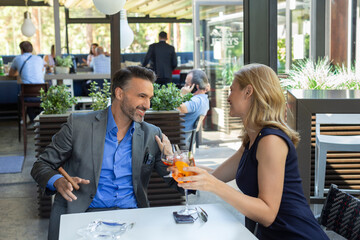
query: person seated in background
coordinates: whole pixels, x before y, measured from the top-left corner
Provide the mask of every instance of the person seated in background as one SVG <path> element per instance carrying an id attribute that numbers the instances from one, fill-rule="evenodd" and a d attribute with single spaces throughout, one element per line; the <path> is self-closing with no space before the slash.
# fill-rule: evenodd
<path id="1" fill-rule="evenodd" d="M 102 74 L 110 74 L 111 70 L 110 57 L 105 56 L 104 49 L 100 46 L 95 49 L 95 55 L 92 59 L 90 66 L 93 70 L 93 73 Z M 89 95 L 90 91 L 89 91 L 91 84 L 92 81 L 96 81 L 97 82 L 99 87 L 102 88 L 103 86 L 104 80 L 102 79 L 97 79 L 99 80 L 88 80 L 84 82 L 82 87 L 85 95 Z"/>
<path id="2" fill-rule="evenodd" d="M 96 47 L 100 46 L 96 43 L 92 43 L 90 49 L 89 55 L 87 56 L 87 60 L 83 59 L 82 58 L 83 63 L 87 65 L 88 66 L 90 66 L 90 64 L 92 60 L 92 59 L 95 55 L 96 54 L 95 51 Z"/>
<path id="3" fill-rule="evenodd" d="M 32 44 L 28 41 L 22 41 L 19 45 L 21 51 L 21 55 L 15 57 L 12 64 L 9 72 L 9 76 L 20 76 L 21 80 L 21 83 L 31 84 L 40 83 L 44 83 L 44 63 L 41 57 L 36 55 L 32 55 L 33 48 Z"/>
<path id="4" fill-rule="evenodd" d="M 208 97 L 206 93 L 209 89 L 209 84 L 208 79 L 205 73 L 201 70 L 196 69 L 189 72 L 186 77 L 185 82 L 185 86 L 181 90 L 181 94 L 185 95 L 188 93 L 193 92 L 193 97 L 188 101 L 182 103 L 178 109 L 181 113 L 185 113 L 185 117 L 182 118 L 186 121 L 183 123 L 184 127 L 185 135 L 185 143 L 188 150 L 190 144 L 191 132 L 194 128 L 194 124 L 197 119 L 201 115 L 205 116 L 209 108 L 209 102 Z"/>
<path id="5" fill-rule="evenodd" d="M 19 46 L 21 51 L 21 55 L 15 57 L 12 64 L 9 72 L 9 76 L 17 76 L 21 78 L 18 78 L 19 83 L 29 84 L 33 84 L 44 83 L 44 63 L 43 59 L 39 56 L 32 54 L 33 50 L 32 44 L 28 41 L 22 41 Z M 34 118 L 37 116 L 41 109 L 34 107 L 27 107 L 27 113 L 30 119 L 30 123 L 33 123 Z"/>
<path id="6" fill-rule="evenodd" d="M 183 168 L 196 174 L 189 177 L 178 178 L 179 181 L 185 181 L 178 186 L 188 189 L 193 189 L 207 191 L 214 193 L 230 204 L 246 217 L 245 222 L 247 227 L 252 231 L 257 227 L 257 238 L 262 239 L 329 239 L 315 218 L 304 195 L 298 167 L 298 160 L 295 147 L 299 141 L 299 134 L 286 125 L 285 116 L 285 98 L 277 75 L 270 67 L 260 64 L 251 64 L 245 66 L 235 73 L 235 77 L 230 88 L 231 92 L 228 98 L 230 106 L 230 116 L 242 118 L 245 131 L 242 137 L 242 144 L 237 152 L 211 173 L 202 168 L 196 167 Z M 240 191 L 225 183 L 235 179 Z"/>
<path id="7" fill-rule="evenodd" d="M 106 74 L 110 74 L 111 68 L 110 62 L 110 58 L 106 56 L 105 55 L 103 47 L 99 46 L 98 46 L 95 50 L 96 55 L 92 58 L 90 65 L 91 68 L 92 66 L 94 74 L 95 73 Z"/>
<path id="8" fill-rule="evenodd" d="M 154 168 L 162 177 L 168 175 L 167 167 L 161 160 L 161 150 L 170 155 L 172 151 L 169 139 L 162 133 L 160 128 L 143 121 L 145 113 L 150 107 L 150 101 L 153 96 L 153 83 L 156 78 L 153 71 L 137 66 L 131 66 L 120 70 L 114 74 L 111 87 L 112 105 L 105 110 L 71 114 L 59 132 L 53 136 L 52 141 L 45 149 L 33 166 L 30 174 L 47 194 L 56 194 L 52 208 L 48 232 L 50 240 L 58 239 L 60 219 L 61 214 L 76 213 L 92 211 L 100 211 L 129 208 L 140 208 L 149 207 L 149 201 L 147 195 L 147 188 L 151 174 Z M 72 185 L 56 170 L 62 165 L 76 183 L 82 184 L 79 190 L 74 192 Z M 178 188 L 174 179 L 165 177 L 164 180 L 171 186 L 182 192 L 184 191 Z M 92 143 L 88 144 L 89 139 L 94 139 Z"/>
<path id="9" fill-rule="evenodd" d="M 46 73 L 50 73 L 54 71 L 51 70 L 55 67 L 55 47 L 53 44 L 51 47 L 51 54 L 47 55 L 46 54 L 43 58 L 44 62 L 44 65 L 46 69 Z"/>

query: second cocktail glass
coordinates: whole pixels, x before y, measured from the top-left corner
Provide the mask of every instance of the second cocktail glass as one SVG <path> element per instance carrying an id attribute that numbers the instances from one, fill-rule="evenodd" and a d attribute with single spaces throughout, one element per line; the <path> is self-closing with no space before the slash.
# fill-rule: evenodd
<path id="1" fill-rule="evenodd" d="M 173 162 L 174 160 L 172 175 L 175 180 L 180 183 L 184 183 L 183 182 L 178 180 L 178 178 L 183 177 L 194 175 L 194 173 L 193 172 L 185 171 L 182 169 L 185 167 L 191 166 L 195 166 L 193 157 L 191 153 L 192 152 L 187 151 L 187 150 L 185 151 L 181 151 L 181 153 L 178 153 L 174 155 Z M 190 209 L 188 205 L 188 191 L 189 190 L 185 189 L 185 193 L 186 201 L 185 209 L 183 209 L 177 212 L 178 214 L 183 215 L 190 215 L 196 213 L 196 209 Z"/>

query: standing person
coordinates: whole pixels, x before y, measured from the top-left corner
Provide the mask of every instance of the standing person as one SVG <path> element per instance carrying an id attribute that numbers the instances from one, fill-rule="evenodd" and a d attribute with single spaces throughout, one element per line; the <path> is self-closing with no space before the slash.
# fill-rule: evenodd
<path id="1" fill-rule="evenodd" d="M 185 116 L 182 118 L 185 120 L 183 124 L 185 128 L 184 127 L 185 135 L 185 143 L 188 150 L 190 143 L 191 131 L 193 130 L 195 121 L 197 120 L 200 115 L 205 116 L 209 109 L 209 102 L 207 94 L 209 84 L 208 79 L 205 73 L 201 70 L 196 69 L 189 72 L 186 77 L 185 82 L 185 86 L 181 90 L 181 95 L 186 95 L 186 94 L 194 91 L 193 96 L 189 101 L 182 103 L 178 109 L 181 113 L 185 113 Z"/>
<path id="2" fill-rule="evenodd" d="M 176 68 L 177 64 L 177 59 L 174 47 L 166 43 L 167 39 L 167 33 L 163 31 L 159 33 L 159 42 L 150 45 L 148 51 L 142 64 L 142 66 L 146 67 L 150 61 L 150 68 L 154 70 L 157 76 L 157 83 L 161 85 L 169 83 L 172 81 L 172 71 Z"/>
<path id="3" fill-rule="evenodd" d="M 247 227 L 259 222 L 257 234 L 258 239 L 329 239 L 315 218 L 309 206 L 303 193 L 301 180 L 298 168 L 298 161 L 295 146 L 299 140 L 298 133 L 289 128 L 285 123 L 285 99 L 276 73 L 267 66 L 259 64 L 249 64 L 236 73 L 231 88 L 231 93 L 228 98 L 230 105 L 230 116 L 242 118 L 245 129 L 242 145 L 238 151 L 210 174 L 206 170 L 196 167 L 190 167 L 185 170 L 194 172 L 198 174 L 177 180 L 182 181 L 192 181 L 178 185 L 183 188 L 203 190 L 212 192 L 219 196 L 246 216 L 246 223 Z M 241 193 L 225 183 L 235 179 Z"/>
<path id="4" fill-rule="evenodd" d="M 125 208 L 137 208 L 150 207 L 146 191 L 153 168 L 162 176 L 168 175 L 166 167 L 160 159 L 161 150 L 165 149 L 165 153 L 171 153 L 171 145 L 168 139 L 159 128 L 143 121 L 146 110 L 150 108 L 150 100 L 153 95 L 153 83 L 156 77 L 152 70 L 136 66 L 132 66 L 120 70 L 114 74 L 111 87 L 112 103 L 106 110 L 84 113 L 74 113 L 70 115 L 68 121 L 53 138 L 51 143 L 39 157 L 32 167 L 31 175 L 47 194 L 56 194 L 51 213 L 49 228 L 49 239 L 58 239 L 60 215 L 67 213 L 75 213 L 100 210 L 111 210 Z M 70 183 L 56 171 L 62 165 L 76 183 L 81 184 L 80 189 L 74 193 Z M 168 178 L 164 178 L 170 185 L 176 187 L 175 180 Z"/>
<path id="5" fill-rule="evenodd" d="M 53 44 L 51 47 L 51 53 L 50 55 L 46 55 L 43 57 L 45 68 L 46 66 L 46 71 L 47 73 L 51 73 L 53 68 L 55 67 L 55 47 Z"/>
<path id="6" fill-rule="evenodd" d="M 15 57 L 12 64 L 9 72 L 9 76 L 20 76 L 22 83 L 31 84 L 40 83 L 44 83 L 44 63 L 41 57 L 36 55 L 32 55 L 33 48 L 32 44 L 28 41 L 22 41 L 19 45 L 21 51 L 21 55 Z"/>

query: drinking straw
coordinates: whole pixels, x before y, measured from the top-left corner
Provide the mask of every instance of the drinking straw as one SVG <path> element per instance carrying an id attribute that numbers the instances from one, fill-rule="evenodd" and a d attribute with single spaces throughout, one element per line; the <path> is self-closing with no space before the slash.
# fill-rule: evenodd
<path id="1" fill-rule="evenodd" d="M 191 133 L 190 141 L 189 152 L 189 154 L 192 150 L 193 142 L 194 131 L 195 133 L 194 129 Z"/>

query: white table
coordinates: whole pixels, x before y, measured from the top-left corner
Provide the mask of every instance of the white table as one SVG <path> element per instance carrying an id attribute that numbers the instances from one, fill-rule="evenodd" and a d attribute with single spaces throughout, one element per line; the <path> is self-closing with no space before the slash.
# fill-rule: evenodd
<path id="1" fill-rule="evenodd" d="M 257 239 L 241 222 L 238 215 L 237 217 L 220 204 L 202 204 L 196 206 L 201 206 L 209 215 L 208 221 L 204 223 L 199 219 L 192 224 L 176 224 L 173 218 L 172 212 L 182 208 L 185 206 L 156 207 L 150 208 L 132 209 L 83 213 L 75 214 L 66 214 L 61 216 L 59 240 L 73 240 L 80 239 L 80 236 L 76 233 L 78 229 L 86 227 L 92 220 L 109 220 L 118 221 L 126 223 L 135 222 L 134 227 L 121 236 L 121 240 L 139 240 L 143 239 L 150 240 L 182 240 L 186 239 L 203 240 L 220 240 Z"/>

